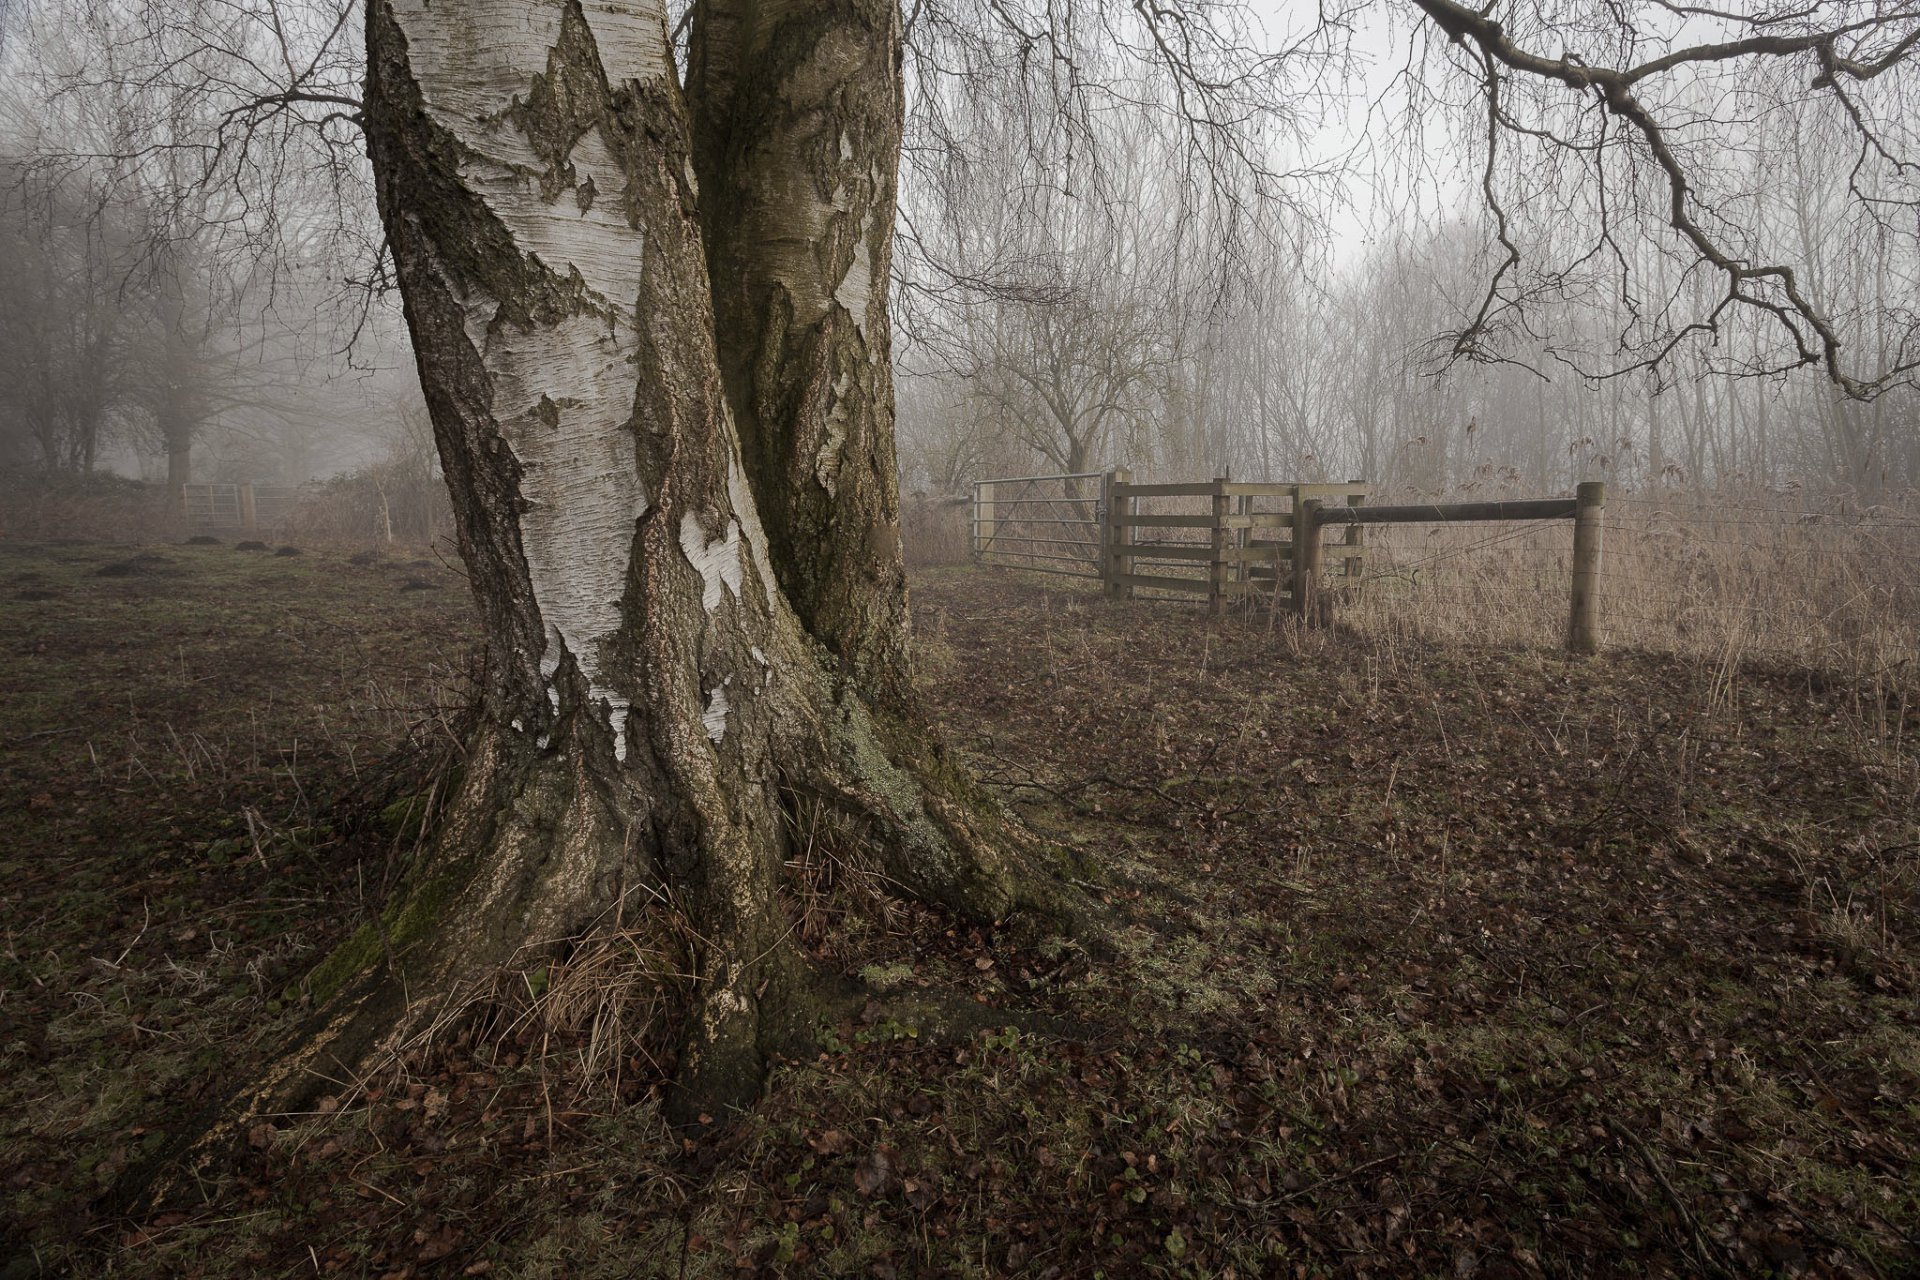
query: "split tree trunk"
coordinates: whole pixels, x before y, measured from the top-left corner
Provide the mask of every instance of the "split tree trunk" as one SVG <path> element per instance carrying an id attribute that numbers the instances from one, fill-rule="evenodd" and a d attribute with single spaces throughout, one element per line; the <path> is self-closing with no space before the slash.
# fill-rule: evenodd
<path id="1" fill-rule="evenodd" d="M 909 619 L 897 476 L 890 314 L 891 258 L 903 109 L 901 16 L 896 0 L 822 0 L 804 5 L 772 5 L 753 0 L 698 0 L 692 15 L 687 92 L 720 372 L 750 487 L 767 529 L 769 559 L 800 626 L 831 655 L 837 699 L 857 701 L 893 767 L 911 776 L 965 877 L 959 882 L 931 870 L 910 846 L 879 851 L 888 875 L 931 901 L 978 913 L 976 870 L 1003 884 L 1012 872 L 1005 855 L 1028 842 L 949 758 L 911 683 Z"/>
<path id="2" fill-rule="evenodd" d="M 229 1111 L 224 1131 L 313 1095 L 321 1081 L 403 1052 L 486 996 L 503 973 L 535 965 L 611 917 L 674 904 L 697 972 L 674 1098 L 684 1116 L 748 1103 L 766 1056 L 804 1034 L 814 1005 L 779 897 L 794 796 L 849 815 L 890 877 L 927 900 L 984 920 L 1024 907 L 1074 917 L 1080 903 L 1033 863 L 1031 847 L 931 749 L 916 751 L 869 709 L 862 686 L 899 694 L 906 675 L 904 592 L 899 562 L 884 294 L 899 103 L 833 124 L 833 98 L 821 100 L 833 160 L 866 183 L 849 224 L 798 198 L 783 229 L 774 204 L 750 205 L 763 230 L 731 240 L 744 254 L 766 238 L 817 275 L 782 274 L 776 341 L 763 339 L 768 398 L 753 400 L 756 467 L 745 467 L 722 377 L 686 105 L 676 82 L 659 0 L 370 0 L 366 116 L 379 199 L 487 647 L 481 718 L 443 828 L 389 910 L 325 963 L 312 982 L 321 1004 L 310 1034 Z M 859 52 L 822 66 L 893 68 L 900 34 L 890 1 L 830 45 Z M 788 492 L 800 456 L 831 503 Z M 777 533 L 762 528 L 762 503 L 778 512 Z"/>

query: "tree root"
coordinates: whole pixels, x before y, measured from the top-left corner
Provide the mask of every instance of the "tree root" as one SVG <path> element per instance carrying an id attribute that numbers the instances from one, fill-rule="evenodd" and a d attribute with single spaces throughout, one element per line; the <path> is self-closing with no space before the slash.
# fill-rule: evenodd
<path id="1" fill-rule="evenodd" d="M 1100 903 L 1067 881 L 1067 875 L 1086 878 L 1088 867 L 1047 865 L 1069 861 L 1065 851 L 1050 848 L 1011 818 L 982 786 L 946 757 L 937 733 L 915 708 L 898 717 L 878 718 L 856 697 L 843 696 L 836 706 L 828 757 L 840 767 L 820 781 L 844 808 L 874 824 L 877 860 L 886 874 L 920 900 L 973 922 L 998 922 L 1018 913 L 1032 913 L 1098 954 L 1108 953 L 1112 917 Z"/>
<path id="2" fill-rule="evenodd" d="M 211 1180 L 255 1130 L 401 1065 L 497 998 L 500 979 L 574 946 L 592 948 L 595 929 L 621 930 L 622 876 L 657 886 L 674 861 L 671 844 L 687 843 L 696 869 L 675 899 L 652 887 L 644 911 L 679 920 L 675 962 L 663 965 L 658 982 L 676 1021 L 684 1013 L 676 1076 L 664 1098 L 667 1119 L 682 1126 L 721 1122 L 755 1104 L 770 1060 L 810 1053 L 820 1029 L 879 997 L 898 1009 L 902 1001 L 820 973 L 808 962 L 781 907 L 780 881 L 791 834 L 768 796 L 706 792 L 693 801 L 690 820 L 651 829 L 648 848 L 634 849 L 627 820 L 592 777 L 559 753 L 532 760 L 499 730 L 480 731 L 447 821 L 399 897 L 317 968 L 308 982 L 317 1007 L 265 1069 L 222 1094 L 153 1157 L 128 1170 L 110 1194 L 111 1210 L 133 1216 L 211 1196 Z M 839 700 L 788 780 L 788 794 L 813 796 L 842 818 L 861 845 L 860 858 L 908 896 L 967 922 L 988 924 L 1023 916 L 1097 954 L 1108 954 L 1109 912 L 1048 867 L 1058 856 L 1009 817 L 986 791 L 944 757 L 924 720 L 878 720 L 850 693 Z M 1054 1035 L 1068 1030 L 1042 1014 L 918 997 L 906 1006 L 929 1025 L 958 1035 L 1009 1024 Z M 625 998 L 611 990 L 577 996 L 588 1003 Z"/>

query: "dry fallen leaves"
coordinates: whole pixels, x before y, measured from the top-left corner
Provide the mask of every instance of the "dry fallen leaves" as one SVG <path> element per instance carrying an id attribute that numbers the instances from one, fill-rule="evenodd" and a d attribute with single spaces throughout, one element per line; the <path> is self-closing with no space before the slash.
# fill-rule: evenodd
<path id="1" fill-rule="evenodd" d="M 884 1195 L 892 1189 L 898 1179 L 894 1151 L 888 1146 L 882 1143 L 874 1148 L 856 1171 L 854 1177 L 856 1189 L 864 1196 L 875 1197 Z"/>

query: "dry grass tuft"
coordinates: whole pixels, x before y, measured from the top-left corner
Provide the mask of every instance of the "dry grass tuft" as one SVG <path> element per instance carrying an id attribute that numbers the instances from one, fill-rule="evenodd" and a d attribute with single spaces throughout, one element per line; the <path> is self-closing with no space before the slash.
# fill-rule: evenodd
<path id="1" fill-rule="evenodd" d="M 571 1059 L 573 1081 L 582 1086 L 603 1085 L 619 1097 L 628 1072 L 643 1065 L 649 1086 L 667 1076 L 666 1053 L 677 1037 L 681 996 L 692 983 L 680 914 L 657 901 L 629 902 L 632 892 L 624 896 L 612 922 L 579 941 L 560 961 L 508 977 L 501 1004 L 514 1012 L 502 1022 L 502 1035 L 525 1044 L 541 1060 L 562 1052 Z"/>
<path id="2" fill-rule="evenodd" d="M 855 823 L 820 799 L 799 798 L 789 807 L 791 856 L 786 864 L 790 911 L 800 943 L 811 950 L 831 949 L 839 958 L 851 959 L 861 954 L 861 939 L 876 932 L 898 935 L 907 929 L 909 911 L 893 882 L 875 867 L 868 852 L 871 842 Z"/>

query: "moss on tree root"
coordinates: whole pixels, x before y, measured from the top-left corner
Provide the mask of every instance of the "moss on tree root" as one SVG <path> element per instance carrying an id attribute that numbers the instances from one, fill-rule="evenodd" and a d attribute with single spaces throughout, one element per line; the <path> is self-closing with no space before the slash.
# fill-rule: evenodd
<path id="1" fill-rule="evenodd" d="M 366 921 L 294 987 L 288 989 L 287 999 L 297 999 L 304 993 L 316 1007 L 328 1004 L 348 985 L 372 969 L 383 958 L 399 956 L 426 939 L 444 922 L 446 909 L 471 876 L 471 866 L 456 869 L 450 868 L 427 875 L 390 902 L 376 918 Z"/>
<path id="2" fill-rule="evenodd" d="M 1072 850 L 1051 844 L 1026 830 L 940 746 L 938 733 L 913 710 L 871 711 L 856 699 L 846 699 L 837 722 L 841 750 L 856 781 L 884 804 L 884 813 L 869 815 L 893 822 L 892 839 L 882 855 L 891 875 L 927 902 L 977 921 L 1001 920 L 1018 913 L 1035 914 L 1090 948 L 1104 953 L 1111 922 L 1106 911 L 1067 880 L 1096 880 L 1100 872 Z"/>
<path id="3" fill-rule="evenodd" d="M 484 992 L 525 954 L 513 932 L 525 903 L 538 899 L 545 877 L 569 873 L 569 859 L 554 855 L 582 835 L 574 826 L 583 778 L 556 755 L 529 755 L 505 732 L 482 728 L 439 831 L 426 831 L 424 853 L 391 901 L 316 966 L 301 984 L 314 1011 L 281 1054 L 195 1122 L 160 1158 L 130 1178 L 130 1206 L 192 1191 L 192 1172 L 217 1166 L 223 1148 L 261 1118 L 307 1103 L 427 1026 L 445 1026 L 463 993 Z M 928 726 L 895 716 L 877 718 L 853 695 L 823 710 L 817 730 L 828 738 L 787 781 L 792 792 L 819 796 L 863 832 L 888 875 L 924 902 L 976 923 L 997 922 L 1022 913 L 1101 952 L 1108 922 L 1099 905 L 1052 873 L 1052 848 L 1022 830 L 987 793 L 940 750 Z M 814 970 L 789 937 L 764 930 L 732 938 L 724 913 L 690 921 L 693 934 L 707 939 L 716 963 L 745 967 L 730 980 L 674 993 L 673 1002 L 694 1001 L 679 1079 L 667 1098 L 670 1119 L 696 1125 L 754 1104 L 769 1060 L 811 1052 L 818 1030 L 862 1005 L 875 991 Z M 914 1015 L 932 1024 L 967 1027 L 1025 1021 L 1018 1013 L 928 1006 Z M 453 919 L 478 885 L 517 881 L 515 892 L 486 896 L 485 919 Z M 675 864 L 650 848 L 623 852 L 634 874 Z M 572 923 L 574 941 L 596 926 L 590 914 Z M 783 849 L 765 854 L 784 863 Z"/>

